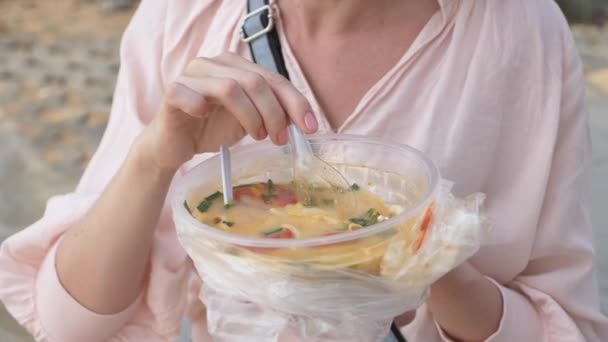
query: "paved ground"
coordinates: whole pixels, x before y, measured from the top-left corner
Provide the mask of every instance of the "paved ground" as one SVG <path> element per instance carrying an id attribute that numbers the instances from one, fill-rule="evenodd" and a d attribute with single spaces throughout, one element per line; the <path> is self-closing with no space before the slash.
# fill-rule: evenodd
<path id="1" fill-rule="evenodd" d="M 573 31 L 582 56 L 585 62 L 587 85 L 587 93 L 593 146 L 592 193 L 592 218 L 595 230 L 595 236 L 598 264 L 600 275 L 600 284 L 602 292 L 603 306 L 604 313 L 608 314 L 608 209 L 608 152 L 608 26 L 601 30 L 595 28 L 582 26 L 574 26 Z"/>
<path id="2" fill-rule="evenodd" d="M 0 163 L 9 167 L 0 167 L 0 226 L 23 227 L 42 212 L 45 198 L 52 194 L 71 189 L 93 152 L 105 128 L 118 66 L 118 43 L 120 35 L 130 16 L 130 12 L 109 12 L 100 10 L 101 6 L 87 4 L 91 1 L 68 0 L 56 1 L 0 0 L 0 91 L 0 147 Z M 0 230 L 0 237 L 11 232 Z"/>
<path id="3" fill-rule="evenodd" d="M 49 196 L 71 190 L 96 147 L 105 127 L 118 65 L 118 44 L 120 35 L 132 11 L 108 11 L 111 6 L 122 7 L 128 0 L 60 0 L 51 1 L 17 0 L 0 0 L 0 240 L 39 217 Z M 599 262 L 604 298 L 608 299 L 608 212 L 605 205 L 608 200 L 608 181 L 604 180 L 608 173 L 608 28 L 603 30 L 576 25 L 573 29 L 586 64 L 592 131 L 595 148 L 593 163 L 593 220 L 596 228 Z M 0 342 L 24 342 L 31 341 L 3 310 L 0 304 Z M 608 302 L 604 302 L 604 310 L 608 313 Z"/>

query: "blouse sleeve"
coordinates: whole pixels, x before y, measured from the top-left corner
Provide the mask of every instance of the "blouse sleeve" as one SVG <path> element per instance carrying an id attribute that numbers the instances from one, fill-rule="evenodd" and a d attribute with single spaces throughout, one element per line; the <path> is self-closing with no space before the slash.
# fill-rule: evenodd
<path id="1" fill-rule="evenodd" d="M 606 341 L 608 337 L 608 322 L 601 312 L 593 242 L 593 232 L 590 218 L 589 187 L 591 156 L 591 146 L 587 113 L 585 105 L 583 66 L 568 28 L 563 31 L 564 41 L 563 80 L 562 87 L 560 120 L 550 173 L 531 259 L 525 270 L 511 283 L 506 286 L 499 285 L 505 301 L 505 310 L 501 327 L 489 341 L 533 340 L 538 341 Z M 526 307 L 524 300 L 532 305 Z"/>
<path id="2" fill-rule="evenodd" d="M 513 281 L 502 285 L 490 278 L 500 291 L 503 299 L 503 315 L 498 329 L 486 342 L 533 341 L 581 341 L 599 342 L 608 340 L 608 322 L 601 312 L 593 242 L 593 234 L 589 211 L 589 168 L 591 160 L 591 147 L 587 113 L 585 106 L 583 66 L 568 28 L 564 21 L 563 40 L 563 71 L 561 93 L 560 115 L 556 142 L 554 147 L 551 167 L 531 257 L 527 266 Z M 440 328 L 443 341 L 452 341 Z"/>
<path id="3" fill-rule="evenodd" d="M 169 329 L 160 332 L 154 327 L 145 327 L 145 322 L 155 322 L 154 317 L 134 321 L 138 315 L 150 314 L 148 297 L 144 294 L 124 311 L 111 315 L 103 315 L 95 313 L 78 303 L 64 288 L 59 281 L 55 267 L 54 259 L 57 242 L 68 228 L 83 215 L 95 201 L 123 162 L 134 140 L 143 129 L 146 119 L 154 116 L 160 105 L 163 93 L 160 71 L 167 1 L 142 1 L 125 32 L 121 42 L 121 66 L 115 91 L 113 106 L 108 126 L 97 151 L 91 161 L 74 193 L 54 197 L 49 200 L 43 217 L 35 223 L 4 241 L 0 249 L 0 298 L 10 313 L 40 341 L 78 342 L 83 341 L 105 341 L 119 335 L 123 340 L 154 341 Z M 174 273 L 183 270 L 167 270 Z M 141 325 L 139 330 L 133 325 Z"/>

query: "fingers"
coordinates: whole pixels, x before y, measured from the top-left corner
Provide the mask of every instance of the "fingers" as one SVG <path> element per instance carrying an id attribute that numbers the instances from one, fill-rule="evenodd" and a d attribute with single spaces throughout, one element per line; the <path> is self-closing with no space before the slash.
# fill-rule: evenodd
<path id="1" fill-rule="evenodd" d="M 273 142 L 280 144 L 286 143 L 285 139 L 280 136 L 281 132 L 284 131 L 288 123 L 288 117 L 286 113 L 266 81 L 262 76 L 256 73 L 241 70 L 240 75 L 231 75 L 235 79 L 240 79 L 240 83 L 243 88 L 256 107 L 263 120 L 264 126 Z"/>
<path id="2" fill-rule="evenodd" d="M 311 107 L 307 99 L 295 88 L 291 82 L 279 74 L 272 72 L 261 66 L 245 59 L 240 56 L 229 53 L 225 53 L 212 60 L 216 65 L 215 68 L 210 68 L 210 70 L 218 70 L 217 63 L 220 63 L 229 68 L 248 71 L 262 76 L 272 91 L 276 99 L 291 120 L 302 129 L 305 133 L 314 133 L 318 128 L 318 123 L 315 117 L 312 113 Z M 197 72 L 199 67 L 194 63 L 192 72 Z"/>
<path id="3" fill-rule="evenodd" d="M 288 141 L 280 132 L 284 132 L 287 124 L 287 115 L 268 84 L 265 78 L 257 73 L 222 65 L 215 64 L 206 68 L 206 73 L 216 78 L 225 78 L 237 81 L 239 85 L 257 109 L 257 113 L 262 117 L 264 127 L 273 141 L 278 144 L 283 144 Z"/>
<path id="4" fill-rule="evenodd" d="M 175 108 L 185 113 L 195 117 L 203 117 L 211 109 L 210 102 L 206 100 L 202 94 L 190 88 L 186 85 L 177 81 L 172 83 L 165 97 L 165 105 L 169 107 Z"/>
<path id="5" fill-rule="evenodd" d="M 186 113 L 196 117 L 207 115 L 213 106 L 223 107 L 235 117 L 249 135 L 258 140 L 263 139 L 268 135 L 276 144 L 284 144 L 288 141 L 286 127 L 290 121 L 296 124 L 306 133 L 314 133 L 318 128 L 318 124 L 305 97 L 285 78 L 234 54 L 224 54 L 216 58 L 199 58 L 190 63 L 181 77 L 177 80 L 168 93 L 168 103 Z"/>
<path id="6" fill-rule="evenodd" d="M 249 135 L 258 140 L 265 138 L 266 134 L 264 127 L 262 118 L 254 105 L 237 82 L 228 78 L 200 77 L 196 78 L 194 77 L 182 76 L 176 81 L 177 85 L 173 88 L 178 94 L 172 98 L 172 101 L 178 101 L 175 106 L 188 114 L 199 117 L 206 114 L 210 104 L 217 104 L 222 106 L 232 113 Z"/>

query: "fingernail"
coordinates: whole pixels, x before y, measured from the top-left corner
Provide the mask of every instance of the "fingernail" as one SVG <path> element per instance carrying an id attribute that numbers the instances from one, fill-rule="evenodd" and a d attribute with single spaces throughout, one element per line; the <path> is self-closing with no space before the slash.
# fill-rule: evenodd
<path id="1" fill-rule="evenodd" d="M 304 122 L 306 126 L 309 130 L 314 132 L 315 131 L 318 129 L 318 123 L 314 115 L 310 112 L 309 112 L 305 114 L 304 118 Z"/>
<path id="2" fill-rule="evenodd" d="M 265 139 L 267 135 L 267 131 L 266 131 L 265 127 L 262 126 L 259 130 L 258 135 L 258 139 L 263 140 L 261 139 Z"/>
<path id="3" fill-rule="evenodd" d="M 285 144 L 288 142 L 288 134 L 286 129 L 285 129 L 278 134 L 276 139 L 278 144 L 284 145 Z"/>

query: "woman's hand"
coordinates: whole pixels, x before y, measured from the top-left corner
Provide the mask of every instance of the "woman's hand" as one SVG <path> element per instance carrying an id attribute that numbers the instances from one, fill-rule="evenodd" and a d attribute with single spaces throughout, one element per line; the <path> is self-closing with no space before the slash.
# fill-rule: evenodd
<path id="1" fill-rule="evenodd" d="M 292 121 L 308 134 L 317 131 L 318 125 L 307 100 L 287 79 L 237 55 L 227 53 L 214 58 L 199 58 L 192 61 L 181 76 L 171 85 L 166 95 L 160 112 L 145 131 L 142 138 L 142 144 L 147 154 L 160 169 L 176 169 L 198 153 L 217 151 L 222 144 L 233 145 L 247 134 L 259 141 L 269 136 L 275 144 L 285 144 L 288 140 L 286 127 Z"/>

